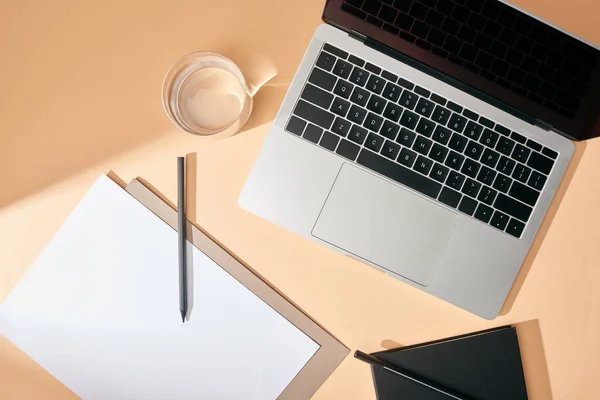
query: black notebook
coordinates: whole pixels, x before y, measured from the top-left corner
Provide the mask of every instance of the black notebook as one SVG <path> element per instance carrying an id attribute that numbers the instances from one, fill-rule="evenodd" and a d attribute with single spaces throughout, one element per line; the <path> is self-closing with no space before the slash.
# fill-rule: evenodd
<path id="1" fill-rule="evenodd" d="M 374 355 L 426 378 L 478 400 L 527 400 L 527 394 L 516 328 L 507 326 L 427 343 L 374 353 Z M 372 367 L 378 400 L 452 400 L 447 396 L 378 367 Z"/>

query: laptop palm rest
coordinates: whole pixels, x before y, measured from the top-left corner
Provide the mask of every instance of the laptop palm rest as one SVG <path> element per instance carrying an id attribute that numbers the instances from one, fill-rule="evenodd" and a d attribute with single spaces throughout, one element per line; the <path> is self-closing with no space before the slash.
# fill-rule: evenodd
<path id="1" fill-rule="evenodd" d="M 312 231 L 312 235 L 378 266 L 422 285 L 427 285 L 451 236 L 458 218 L 456 214 L 432 202 L 423 199 L 408 190 L 392 184 L 372 174 L 349 164 L 344 163 Z"/>

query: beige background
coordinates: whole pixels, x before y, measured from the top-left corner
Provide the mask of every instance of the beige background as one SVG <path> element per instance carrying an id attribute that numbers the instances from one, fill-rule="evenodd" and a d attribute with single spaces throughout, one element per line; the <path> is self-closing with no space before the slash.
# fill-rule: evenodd
<path id="1" fill-rule="evenodd" d="M 314 29 L 319 24 L 324 0 L 184 1 L 82 1 L 0 0 L 0 301 L 11 290 L 97 176 L 111 170 L 126 182 L 139 175 L 172 201 L 176 200 L 176 155 L 197 152 L 196 199 L 188 217 L 205 228 L 352 349 L 372 351 L 399 344 L 406 345 L 504 324 L 519 323 L 525 367 L 531 398 L 560 400 L 600 398 L 597 378 L 600 373 L 600 214 L 600 140 L 578 145 L 576 157 L 502 316 L 488 322 L 246 213 L 237 207 L 236 199 Z M 179 56 L 195 50 L 213 50 L 233 58 L 256 87 L 268 80 L 255 97 L 255 111 L 245 131 L 224 141 L 207 140 L 177 131 L 166 118 L 160 103 L 160 85 L 165 71 Z M 0 399 L 71 399 L 75 395 L 0 336 Z M 514 0 L 515 4 L 600 46 L 600 29 L 597 20 L 600 4 L 595 0 Z M 315 399 L 373 399 L 374 392 L 368 367 L 348 357 L 316 394 Z"/>

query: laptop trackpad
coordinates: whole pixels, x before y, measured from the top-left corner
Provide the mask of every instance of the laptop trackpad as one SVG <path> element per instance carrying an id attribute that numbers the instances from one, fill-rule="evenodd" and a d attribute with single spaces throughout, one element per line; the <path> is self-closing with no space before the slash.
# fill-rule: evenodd
<path id="1" fill-rule="evenodd" d="M 422 199 L 411 192 L 364 171 L 349 164 L 344 163 L 312 232 L 314 236 L 372 263 L 422 285 L 427 285 L 450 237 L 458 218 L 456 214 L 430 201 Z"/>

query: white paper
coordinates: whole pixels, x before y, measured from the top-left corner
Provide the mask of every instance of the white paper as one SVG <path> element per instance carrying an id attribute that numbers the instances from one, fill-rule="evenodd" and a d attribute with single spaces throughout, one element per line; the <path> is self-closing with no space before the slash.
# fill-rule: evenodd
<path id="1" fill-rule="evenodd" d="M 105 176 L 101 176 L 70 216 L 0 308 L 0 332 L 80 397 L 89 399 L 275 399 L 319 348 L 317 344 L 188 242 L 188 250 L 193 262 L 194 300 L 189 322 L 182 323 L 179 310 L 177 232 Z"/>

